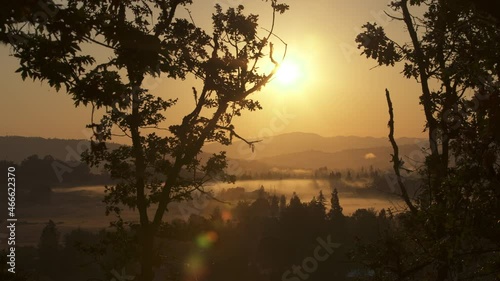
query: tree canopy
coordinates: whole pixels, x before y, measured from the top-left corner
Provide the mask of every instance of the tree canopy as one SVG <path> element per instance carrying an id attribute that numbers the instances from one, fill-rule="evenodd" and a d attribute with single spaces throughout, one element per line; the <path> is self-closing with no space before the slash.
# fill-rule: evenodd
<path id="1" fill-rule="evenodd" d="M 419 280 L 423 278 L 438 280 L 477 280 L 497 276 L 499 267 L 498 250 L 500 233 L 499 220 L 500 176 L 500 137 L 498 128 L 500 83 L 500 31 L 495 13 L 485 8 L 482 1 L 447 1 L 443 0 L 421 1 L 400 0 L 391 2 L 390 6 L 393 10 L 392 19 L 402 23 L 409 35 L 408 42 L 396 42 L 387 35 L 384 28 L 374 23 L 368 23 L 363 26 L 364 30 L 356 39 L 364 55 L 377 61 L 379 65 L 402 65 L 402 75 L 418 82 L 421 87 L 420 103 L 423 108 L 426 119 L 425 129 L 428 134 L 429 150 L 425 152 L 425 163 L 419 163 L 416 171 L 423 177 L 420 191 L 414 197 L 407 193 L 404 181 L 406 166 L 398 156 L 397 145 L 394 140 L 394 119 L 389 90 L 387 94 L 390 116 L 390 137 L 394 147 L 394 169 L 399 179 L 398 183 L 409 209 L 399 217 L 400 225 L 393 225 L 393 232 L 380 242 L 376 256 L 363 256 L 383 280 Z M 411 7 L 426 6 L 423 18 L 411 13 Z M 399 253 L 394 260 L 394 252 Z"/>
<path id="2" fill-rule="evenodd" d="M 234 177 L 226 174 L 224 170 L 227 165 L 223 151 L 204 160 L 198 157 L 205 142 L 216 141 L 226 145 L 235 137 L 243 139 L 236 132 L 231 120 L 246 110 L 252 111 L 261 109 L 259 102 L 249 97 L 266 85 L 277 69 L 278 63 L 274 58 L 272 41 L 275 16 L 288 10 L 288 6 L 275 0 L 267 1 L 274 17 L 271 25 L 264 34 L 258 26 L 259 15 L 245 13 L 243 5 L 224 10 L 217 4 L 212 15 L 212 30 L 204 30 L 196 25 L 192 18 L 177 17 L 177 11 L 192 4 L 191 0 L 105 1 L 68 0 L 61 5 L 48 1 L 17 1 L 7 3 L 0 16 L 0 40 L 13 47 L 13 55 L 19 59 L 20 66 L 18 70 L 22 78 L 44 81 L 57 90 L 64 89 L 73 99 L 76 106 L 84 105 L 92 108 L 92 120 L 88 127 L 93 129 L 91 149 L 82 156 L 91 165 L 103 164 L 113 178 L 120 180 L 117 185 L 106 187 L 107 213 L 114 212 L 119 215 L 123 206 L 138 209 L 140 225 L 138 235 L 141 247 L 141 280 L 153 280 L 153 240 L 161 224 L 169 203 L 189 199 L 195 190 L 203 191 L 203 185 L 209 180 L 233 181 Z M 196 104 L 178 123 L 165 128 L 160 128 L 171 108 L 175 106 L 179 97 L 188 93 L 168 93 L 169 99 L 154 95 L 143 84 L 147 75 L 181 79 L 192 75 L 202 81 L 201 88 L 193 87 L 191 94 Z M 131 144 L 111 151 L 106 148 L 106 142 L 118 135 L 129 137 Z M 88 45 L 102 47 L 113 53 L 109 60 L 100 63 L 94 53 L 88 51 Z M 261 60 L 268 60 L 276 67 L 268 73 L 261 73 L 259 68 Z M 101 120 L 94 120 L 94 111 L 101 109 L 105 112 Z M 167 133 L 160 135 L 149 129 L 163 129 Z M 156 205 L 153 215 L 147 212 L 151 205 Z"/>

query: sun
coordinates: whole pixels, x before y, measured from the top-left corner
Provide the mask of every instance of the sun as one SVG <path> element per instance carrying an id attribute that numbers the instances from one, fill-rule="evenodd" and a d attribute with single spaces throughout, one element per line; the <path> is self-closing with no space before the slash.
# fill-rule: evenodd
<path id="1" fill-rule="evenodd" d="M 276 80 L 282 85 L 287 86 L 293 85 L 297 83 L 301 76 L 301 72 L 300 69 L 297 64 L 294 63 L 290 61 L 285 61 L 279 66 L 278 70 L 275 75 Z"/>

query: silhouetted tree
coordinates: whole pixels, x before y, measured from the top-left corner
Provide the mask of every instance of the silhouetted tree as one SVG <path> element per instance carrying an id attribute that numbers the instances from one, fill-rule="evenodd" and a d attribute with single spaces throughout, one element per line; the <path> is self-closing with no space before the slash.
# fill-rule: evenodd
<path id="1" fill-rule="evenodd" d="M 270 215 L 273 217 L 278 217 L 280 212 L 279 200 L 277 195 L 275 194 L 273 194 L 270 199 Z"/>
<path id="2" fill-rule="evenodd" d="M 342 214 L 343 209 L 340 204 L 338 193 L 337 189 L 335 188 L 332 193 L 331 196 L 330 202 L 331 204 L 331 208 L 328 214 L 329 219 L 333 221 L 343 218 L 343 212 Z"/>
<path id="3" fill-rule="evenodd" d="M 308 206 L 310 213 L 312 219 L 313 219 L 314 223 L 318 225 L 322 223 L 324 221 L 326 213 L 326 199 L 323 195 L 321 189 L 318 198 L 314 197 L 312 199 L 309 203 Z"/>
<path id="4" fill-rule="evenodd" d="M 354 212 L 350 218 L 353 222 L 352 227 L 354 228 L 353 233 L 360 239 L 364 240 L 365 242 L 370 241 L 375 241 L 378 237 L 379 232 L 378 225 L 377 215 L 374 209 L 359 209 Z"/>
<path id="5" fill-rule="evenodd" d="M 347 170 L 346 177 L 347 182 L 348 181 L 352 181 L 352 177 L 351 172 L 350 170 Z"/>
<path id="6" fill-rule="evenodd" d="M 303 208 L 303 206 L 301 200 L 298 195 L 294 192 L 293 191 L 292 198 L 291 196 L 290 201 L 288 206 L 291 210 L 292 209 L 298 210 Z"/>
<path id="7" fill-rule="evenodd" d="M 327 200 L 322 191 L 323 190 L 320 190 L 319 195 L 317 200 L 320 205 L 324 208 L 326 209 L 326 204 Z"/>
<path id="8" fill-rule="evenodd" d="M 169 203 L 189 199 L 193 191 L 200 190 L 207 180 L 233 181 L 235 177 L 223 173 L 227 165 L 224 153 L 215 154 L 201 162 L 198 156 L 205 141 L 216 141 L 226 145 L 231 143 L 233 137 L 240 138 L 232 124 L 233 117 L 241 115 L 243 110 L 256 110 L 261 108 L 260 104 L 248 97 L 266 85 L 277 69 L 271 39 L 274 21 L 266 34 L 259 34 L 257 15 L 245 15 L 241 6 L 223 11 L 220 5 L 216 5 L 215 12 L 212 16 L 213 30 L 207 33 L 188 19 L 176 17 L 177 8 L 191 4 L 191 0 L 103 1 L 69 0 L 63 5 L 39 1 L 46 6 L 26 3 L 9 4 L 0 15 L 1 41 L 13 46 L 14 56 L 20 60 L 19 72 L 22 78 L 45 80 L 57 90 L 64 88 L 72 97 L 76 105 L 92 106 L 92 115 L 95 109 L 106 109 L 100 122 L 93 118 L 88 127 L 94 130 L 90 150 L 83 157 L 91 166 L 106 162 L 105 167 L 113 178 L 120 181 L 116 186 L 108 187 L 106 195 L 107 213 L 115 212 L 119 217 L 121 206 L 136 208 L 139 214 L 138 242 L 141 246 L 140 258 L 141 264 L 140 279 L 146 281 L 153 280 L 153 257 L 154 239 Z M 166 100 L 150 93 L 144 82 L 148 76 L 185 79 L 189 74 L 202 80 L 201 88 L 193 87 L 194 108 L 178 122 L 165 129 L 169 131 L 168 136 L 162 137 L 153 132 L 144 130 L 159 129 L 165 118 L 165 112 L 176 104 L 176 98 Z M 113 128 L 130 138 L 132 146 L 124 146 L 109 152 L 105 144 L 114 134 Z M 89 44 L 112 51 L 112 58 L 99 63 L 92 53 L 87 53 Z M 258 73 L 259 60 L 268 58 L 276 67 L 268 73 Z M 274 20 L 276 14 L 285 12 L 289 6 L 270 0 Z M 43 6 L 53 13 L 42 21 L 24 15 L 43 11 Z M 153 216 L 147 211 L 152 204 L 157 204 Z"/>
<path id="9" fill-rule="evenodd" d="M 223 220 L 222 216 L 222 212 L 219 206 L 218 206 L 214 208 L 212 214 L 210 216 L 210 220 L 213 222 L 217 223 L 221 223 Z"/>
<path id="10" fill-rule="evenodd" d="M 499 206 L 500 168 L 498 157 L 500 153 L 499 120 L 500 36 L 500 30 L 496 19 L 485 17 L 488 12 L 478 8 L 481 1 L 460 0 L 456 1 L 439 0 L 425 1 L 400 0 L 391 2 L 390 7 L 401 15 L 393 16 L 394 20 L 401 21 L 408 32 L 410 43 L 400 44 L 388 37 L 383 27 L 370 23 L 364 25 L 365 30 L 356 39 L 366 56 L 375 59 L 381 65 L 404 64 L 403 73 L 405 77 L 415 79 L 421 87 L 420 101 L 425 115 L 429 146 L 424 165 L 417 170 L 422 177 L 421 191 L 412 198 L 401 174 L 406 168 L 398 153 L 398 146 L 394 139 L 394 119 L 392 103 L 389 92 L 385 90 L 389 109 L 389 137 L 394 148 L 393 161 L 397 181 L 395 186 L 399 189 L 409 211 L 398 216 L 399 225 L 390 229 L 399 241 L 392 243 L 412 248 L 402 250 L 396 255 L 406 257 L 391 269 L 377 262 L 373 267 L 383 280 L 419 279 L 423 278 L 437 280 L 495 278 L 500 260 L 495 252 L 500 244 Z M 422 6 L 424 12 L 423 17 L 415 17 L 411 11 L 412 6 Z M 379 252 L 394 256 L 394 251 L 399 247 L 392 247 L 390 251 L 383 247 Z M 371 257 L 372 261 L 381 258 L 377 255 Z"/>
<path id="11" fill-rule="evenodd" d="M 250 203 L 245 201 L 239 201 L 235 207 L 233 211 L 235 215 L 236 218 L 240 221 L 248 221 L 250 216 L 250 212 L 249 211 L 250 207 Z"/>
<path id="12" fill-rule="evenodd" d="M 31 155 L 22 161 L 20 165 L 22 168 L 19 172 L 23 175 L 24 187 L 30 189 L 28 190 L 45 189 L 50 188 L 60 183 L 52 167 L 55 160 L 52 156 L 48 155 L 41 159 L 38 155 Z"/>
<path id="13" fill-rule="evenodd" d="M 63 276 L 59 275 L 59 267 L 58 263 L 60 260 L 60 247 L 59 242 L 60 234 L 56 227 L 56 225 L 51 219 L 44 228 L 42 232 L 38 246 L 38 254 L 40 262 L 39 265 L 39 273 L 48 277 L 53 280 L 63 280 Z"/>
<path id="14" fill-rule="evenodd" d="M 266 199 L 266 194 L 263 188 L 261 187 L 258 191 L 258 197 L 250 206 L 250 210 L 253 215 L 260 217 L 269 217 L 271 214 L 271 206 L 267 198 Z"/>
<path id="15" fill-rule="evenodd" d="M 279 203 L 280 217 L 286 209 L 287 206 L 286 201 L 286 196 L 281 194 Z"/>

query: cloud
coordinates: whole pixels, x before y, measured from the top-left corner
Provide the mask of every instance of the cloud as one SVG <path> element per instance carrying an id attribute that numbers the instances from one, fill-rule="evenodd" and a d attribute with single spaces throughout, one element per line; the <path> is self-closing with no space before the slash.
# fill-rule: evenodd
<path id="1" fill-rule="evenodd" d="M 364 158 L 367 159 L 373 159 L 377 157 L 374 153 L 368 153 L 366 154 L 365 154 Z"/>

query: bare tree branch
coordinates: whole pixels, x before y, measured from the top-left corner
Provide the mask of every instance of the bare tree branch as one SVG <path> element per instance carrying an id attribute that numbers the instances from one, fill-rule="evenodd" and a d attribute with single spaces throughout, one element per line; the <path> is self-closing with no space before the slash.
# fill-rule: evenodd
<path id="1" fill-rule="evenodd" d="M 219 129 L 226 130 L 230 132 L 230 136 L 233 137 L 233 136 L 243 141 L 250 146 L 251 146 L 253 152 L 254 148 L 254 144 L 262 141 L 263 140 L 249 141 L 247 140 L 236 133 L 234 129 L 230 127 L 226 127 L 217 125 L 216 128 Z"/>
<path id="2" fill-rule="evenodd" d="M 401 18 L 391 15 L 385 11 L 383 12 L 390 18 L 394 20 L 397 20 L 404 21 L 404 18 Z"/>
<path id="3" fill-rule="evenodd" d="M 414 213 L 417 211 L 416 207 L 413 205 L 409 197 L 405 186 L 401 178 L 400 169 L 402 165 L 402 161 L 399 157 L 399 149 L 397 144 L 394 138 L 394 118 L 392 102 L 391 100 L 389 91 L 386 88 L 386 96 L 389 110 L 389 114 L 390 118 L 388 124 L 390 131 L 388 136 L 390 141 L 393 148 L 394 153 L 392 156 L 393 168 L 397 178 L 398 184 L 405 202 L 411 211 Z"/>

